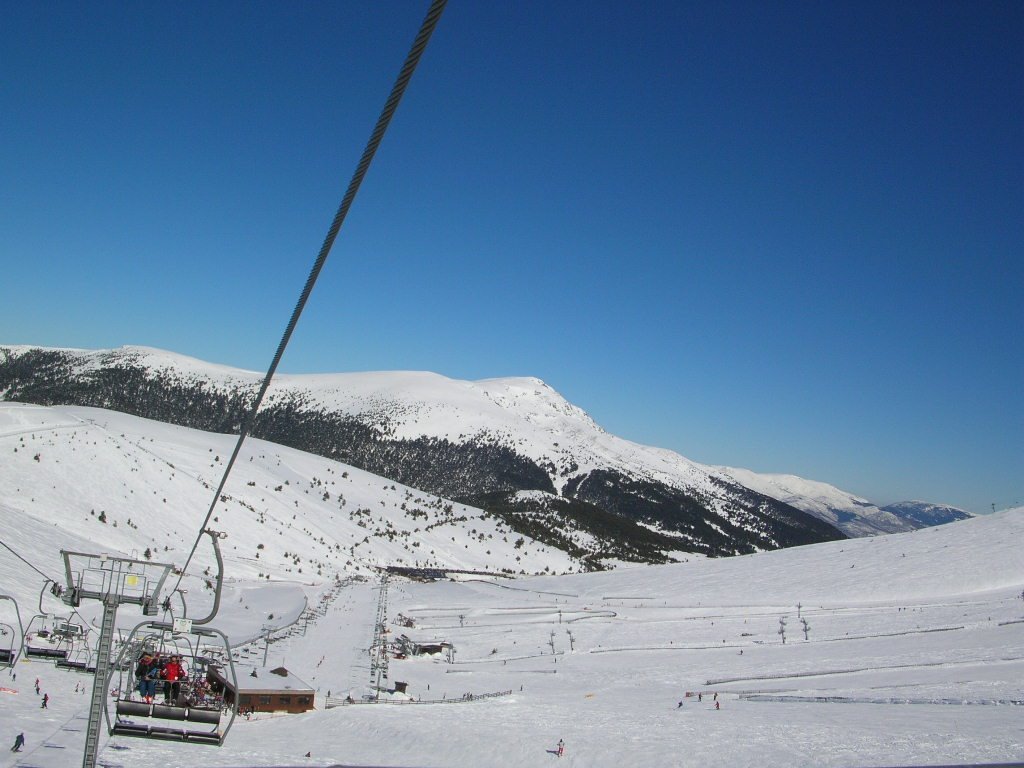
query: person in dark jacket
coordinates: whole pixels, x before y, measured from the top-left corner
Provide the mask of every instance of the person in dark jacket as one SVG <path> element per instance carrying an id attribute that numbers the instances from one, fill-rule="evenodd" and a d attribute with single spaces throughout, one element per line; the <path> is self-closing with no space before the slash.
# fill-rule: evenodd
<path id="1" fill-rule="evenodd" d="M 143 653 L 139 660 L 135 673 L 138 683 L 138 689 L 140 695 L 145 702 L 151 703 L 156 691 L 156 680 L 159 674 L 159 666 L 153 656 L 148 653 Z"/>
<path id="2" fill-rule="evenodd" d="M 20 752 L 22 748 L 25 743 L 25 738 L 23 733 L 19 733 L 16 738 L 13 746 L 10 751 L 15 752 Z"/>

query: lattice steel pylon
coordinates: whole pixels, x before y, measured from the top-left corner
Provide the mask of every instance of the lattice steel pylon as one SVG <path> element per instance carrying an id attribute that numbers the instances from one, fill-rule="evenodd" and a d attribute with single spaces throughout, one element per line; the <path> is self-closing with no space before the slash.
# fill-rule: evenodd
<path id="1" fill-rule="evenodd" d="M 379 700 L 382 680 L 388 680 L 388 670 L 387 625 L 387 600 L 389 577 L 388 571 L 382 571 L 379 599 L 375 621 L 373 642 L 370 649 L 371 661 L 371 682 L 375 687 L 375 698 Z"/>
<path id="2" fill-rule="evenodd" d="M 61 600 L 73 607 L 78 607 L 83 598 L 100 600 L 104 606 L 101 630 L 97 646 L 96 666 L 82 766 L 86 768 L 95 768 L 98 751 L 99 734 L 110 675 L 111 652 L 117 609 L 122 603 L 141 605 L 144 616 L 157 615 L 160 606 L 159 595 L 172 566 L 169 564 L 115 557 L 104 554 L 87 554 L 62 550 L 67 582 Z"/>

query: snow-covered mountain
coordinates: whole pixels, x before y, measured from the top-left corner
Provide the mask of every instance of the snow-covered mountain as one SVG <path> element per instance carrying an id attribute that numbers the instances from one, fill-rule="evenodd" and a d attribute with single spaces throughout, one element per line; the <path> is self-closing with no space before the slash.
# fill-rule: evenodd
<path id="1" fill-rule="evenodd" d="M 490 511 L 518 531 L 582 558 L 589 555 L 592 568 L 608 559 L 664 562 L 679 551 L 714 555 L 729 555 L 841 538 L 839 530 L 805 512 L 740 485 L 724 475 L 669 451 L 639 445 L 606 433 L 583 412 L 536 378 L 507 378 L 468 382 L 422 372 L 278 375 L 253 425 L 253 435 L 339 460 L 412 487 Z M 235 433 L 250 410 L 262 374 L 217 366 L 159 350 L 137 347 L 95 351 L 0 347 L 0 398 L 40 404 L 79 404 L 113 409 L 208 431 Z M 569 529 L 584 529 L 598 545 L 591 552 L 573 549 Z"/>
<path id="2" fill-rule="evenodd" d="M 830 523 L 852 537 L 909 531 L 919 527 L 891 512 L 881 508 L 869 501 L 825 483 L 785 474 L 763 474 L 740 468 L 720 467 L 721 471 L 746 486 L 803 510 Z"/>
<path id="3" fill-rule="evenodd" d="M 253 428 L 253 435 L 342 461 L 405 485 L 490 511 L 514 529 L 598 567 L 606 560 L 666 561 L 681 551 L 715 555 L 736 554 L 837 538 L 911 529 L 912 525 L 866 501 L 821 483 L 701 465 L 670 451 L 637 444 L 606 433 L 588 415 L 538 379 L 516 377 L 464 382 L 425 372 L 280 375 L 273 382 Z M 237 432 L 249 408 L 263 374 L 233 369 L 150 348 L 134 347 L 98 351 L 0 347 L 0 398 L 32 403 L 92 405 L 213 432 Z M 591 546 L 582 548 L 573 543 L 584 532 Z"/>
<path id="4" fill-rule="evenodd" d="M 740 468 L 718 466 L 718 470 L 745 486 L 802 510 L 830 523 L 851 537 L 903 532 L 969 518 L 972 514 L 954 507 L 912 501 L 896 503 L 881 507 L 868 500 L 826 483 L 786 474 L 763 474 Z"/>
<path id="5" fill-rule="evenodd" d="M 365 573 L 374 566 L 439 567 L 512 574 L 576 570 L 580 565 L 565 552 L 524 537 L 483 511 L 407 487 L 338 462 L 253 438 L 244 445 L 210 526 L 232 532 L 224 551 L 234 574 L 241 578 L 326 578 L 338 573 Z M 22 520 L 43 530 L 54 525 L 61 533 L 118 551 L 163 560 L 184 561 L 237 439 L 229 435 L 207 433 L 107 410 L 73 406 L 48 407 L 0 402 L 0 502 L 6 519 L 5 532 L 24 527 L 9 521 Z"/>
<path id="6" fill-rule="evenodd" d="M 965 510 L 947 505 L 934 504 L 922 501 L 905 501 L 886 505 L 882 509 L 914 524 L 914 528 L 928 527 L 971 518 L 973 514 Z"/>

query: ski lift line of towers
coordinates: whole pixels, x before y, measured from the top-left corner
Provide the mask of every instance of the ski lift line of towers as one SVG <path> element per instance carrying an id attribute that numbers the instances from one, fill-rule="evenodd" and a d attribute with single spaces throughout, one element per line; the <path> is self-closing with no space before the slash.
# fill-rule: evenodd
<path id="1" fill-rule="evenodd" d="M 249 660 L 259 652 L 259 645 L 262 644 L 262 666 L 267 666 L 270 645 L 284 641 L 286 650 L 290 640 L 297 637 L 303 637 L 307 634 L 310 623 L 315 624 L 318 618 L 326 617 L 330 605 L 337 596 L 341 589 L 352 583 L 353 579 L 349 578 L 344 579 L 337 577 L 334 587 L 321 597 L 317 605 L 312 607 L 307 604 L 296 619 L 287 625 L 279 626 L 264 624 L 258 637 L 233 647 L 232 655 L 235 661 Z"/>
<path id="2" fill-rule="evenodd" d="M 809 640 L 809 634 L 810 626 L 805 615 L 804 617 L 801 612 L 803 607 L 801 603 L 797 603 L 797 612 L 798 618 L 801 623 L 805 641 Z M 779 625 L 778 634 L 780 635 L 782 644 L 786 644 L 786 623 L 787 617 L 784 615 L 779 618 Z"/>
<path id="3" fill-rule="evenodd" d="M 364 578 L 355 576 L 343 577 L 336 574 L 334 584 L 326 593 L 322 594 L 315 605 L 307 604 L 294 621 L 287 625 L 277 626 L 264 623 L 258 636 L 233 647 L 232 654 L 233 661 L 250 662 L 262 652 L 262 665 L 267 668 L 270 645 L 282 643 L 285 654 L 291 648 L 290 641 L 295 638 L 307 636 L 310 624 L 315 624 L 319 618 L 326 617 L 332 604 L 344 589 Z"/>

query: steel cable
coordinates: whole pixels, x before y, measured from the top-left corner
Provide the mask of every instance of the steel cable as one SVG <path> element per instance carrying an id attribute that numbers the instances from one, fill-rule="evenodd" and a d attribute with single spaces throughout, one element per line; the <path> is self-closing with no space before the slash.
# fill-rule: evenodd
<path id="1" fill-rule="evenodd" d="M 60 583 L 55 581 L 14 550 L 14 549 L 4 542 L 0 541 L 0 546 L 2 546 L 8 550 L 16 557 L 45 579 L 56 583 Z"/>
<path id="2" fill-rule="evenodd" d="M 385 132 L 445 7 L 447 0 L 433 0 L 430 7 L 383 108 L 326 236 L 255 400 L 240 430 L 239 437 L 208 511 L 187 559 L 179 574 L 175 590 L 179 587 L 212 515 L 245 439 L 252 429 L 257 411 L 264 397 L 296 325 L 373 158 L 383 138 Z"/>

